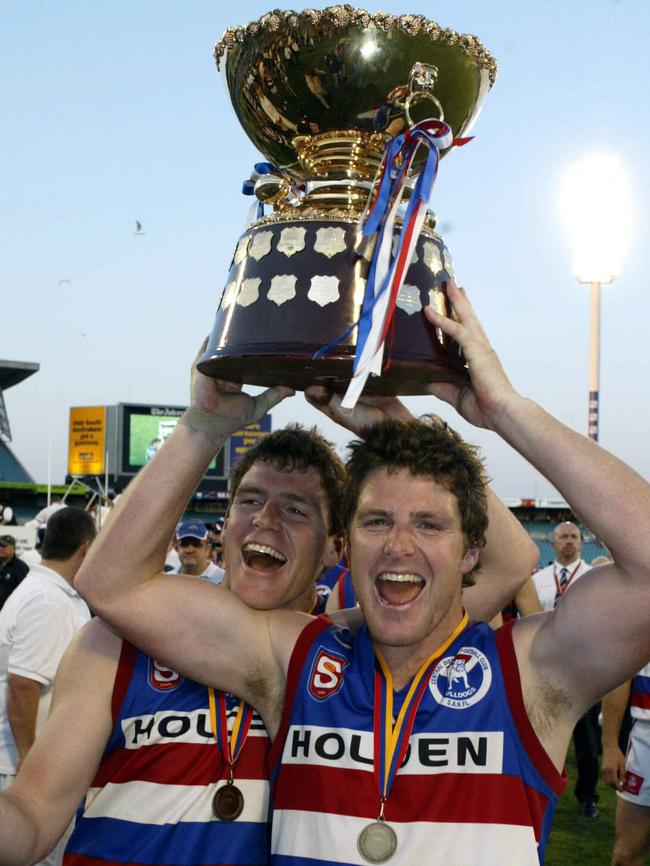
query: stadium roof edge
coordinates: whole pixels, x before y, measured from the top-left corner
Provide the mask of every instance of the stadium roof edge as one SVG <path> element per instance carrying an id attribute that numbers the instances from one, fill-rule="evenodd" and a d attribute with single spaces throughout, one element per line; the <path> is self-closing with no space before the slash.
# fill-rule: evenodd
<path id="1" fill-rule="evenodd" d="M 40 369 L 40 364 L 35 362 L 25 362 L 4 360 L 0 360 L 0 389 L 5 390 L 18 384 L 35 373 Z"/>

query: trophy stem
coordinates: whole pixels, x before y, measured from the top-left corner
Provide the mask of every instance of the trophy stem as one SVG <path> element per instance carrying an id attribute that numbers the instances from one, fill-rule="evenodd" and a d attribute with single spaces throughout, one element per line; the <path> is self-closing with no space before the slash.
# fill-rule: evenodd
<path id="1" fill-rule="evenodd" d="M 375 176 L 381 161 L 385 144 L 390 137 L 381 133 L 369 133 L 357 130 L 336 130 L 311 136 L 297 136 L 293 141 L 304 178 L 308 181 L 320 179 L 343 179 L 371 181 Z"/>
<path id="2" fill-rule="evenodd" d="M 346 209 L 353 218 L 360 216 L 366 205 L 369 193 L 380 165 L 388 136 L 382 133 L 353 130 L 336 130 L 310 136 L 298 136 L 293 140 L 301 170 L 300 174 L 306 183 L 307 192 L 296 210 L 314 207 L 325 209 Z"/>

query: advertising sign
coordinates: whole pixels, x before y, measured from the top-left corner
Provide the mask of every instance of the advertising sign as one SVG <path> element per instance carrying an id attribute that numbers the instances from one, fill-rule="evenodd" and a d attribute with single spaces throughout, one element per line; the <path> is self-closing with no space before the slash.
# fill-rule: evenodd
<path id="1" fill-rule="evenodd" d="M 106 406 L 97 407 L 71 407 L 70 412 L 68 464 L 68 474 L 76 476 L 83 475 L 102 475 L 105 471 L 106 425 Z"/>
<path id="2" fill-rule="evenodd" d="M 245 453 L 256 445 L 260 440 L 271 432 L 271 415 L 267 414 L 261 418 L 259 422 L 247 426 L 244 430 L 236 432 L 230 437 L 229 444 L 229 466 L 232 467 Z"/>

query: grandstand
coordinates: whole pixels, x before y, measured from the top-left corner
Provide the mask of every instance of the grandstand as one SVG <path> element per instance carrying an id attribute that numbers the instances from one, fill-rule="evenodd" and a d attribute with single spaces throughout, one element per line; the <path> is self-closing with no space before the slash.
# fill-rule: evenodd
<path id="1" fill-rule="evenodd" d="M 4 391 L 18 384 L 39 370 L 40 366 L 36 363 L 0 360 L 0 482 L 21 484 L 28 483 L 33 483 L 33 479 L 10 449 L 7 443 L 11 441 L 11 431 L 4 398 Z"/>

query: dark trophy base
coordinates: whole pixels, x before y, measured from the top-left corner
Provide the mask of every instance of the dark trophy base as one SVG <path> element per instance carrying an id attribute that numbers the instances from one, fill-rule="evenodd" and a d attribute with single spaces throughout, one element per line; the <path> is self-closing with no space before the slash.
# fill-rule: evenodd
<path id="1" fill-rule="evenodd" d="M 270 346 L 256 346 L 256 354 L 244 355 L 239 354 L 229 355 L 222 353 L 212 358 L 204 357 L 198 366 L 202 373 L 215 378 L 245 384 L 263 386 L 284 385 L 303 391 L 307 386 L 317 384 L 325 385 L 336 392 L 345 392 L 352 374 L 352 355 L 345 357 L 337 355 L 315 360 L 311 357 L 316 347 L 300 352 L 300 347 L 294 347 L 296 351 L 293 356 L 281 355 Z M 453 382 L 463 386 L 470 380 L 463 363 L 459 363 L 457 370 L 431 363 L 425 366 L 420 362 L 411 362 L 393 359 L 391 367 L 379 377 L 368 377 L 363 393 L 376 396 L 397 395 L 422 395 L 428 393 L 427 386 L 433 382 Z"/>
<path id="2" fill-rule="evenodd" d="M 202 373 L 218 379 L 262 386 L 285 385 L 301 390 L 311 384 L 325 384 L 337 391 L 345 391 L 351 377 L 356 338 L 356 329 L 323 357 L 314 359 L 313 354 L 336 338 L 359 317 L 369 261 L 356 252 L 356 224 L 342 220 L 297 220 L 256 224 L 239 241 L 207 349 L 198 366 Z M 415 395 L 428 393 L 427 386 L 434 381 L 468 382 L 467 371 L 458 345 L 428 323 L 422 310 L 426 304 L 447 313 L 446 282 L 454 276 L 450 256 L 440 236 L 421 234 L 397 300 L 392 335 L 386 342 L 384 363 L 387 368 L 380 377 L 369 377 L 363 393 L 375 395 Z"/>

